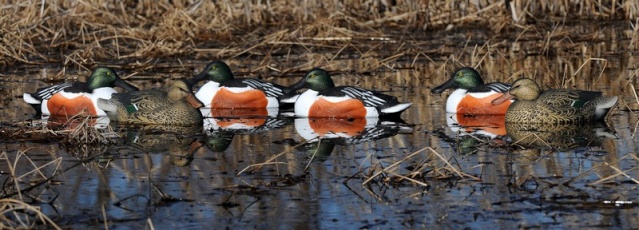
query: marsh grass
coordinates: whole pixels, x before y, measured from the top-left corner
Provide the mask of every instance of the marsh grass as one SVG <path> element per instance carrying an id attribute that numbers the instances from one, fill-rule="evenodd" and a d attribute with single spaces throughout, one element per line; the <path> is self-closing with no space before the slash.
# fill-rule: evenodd
<path id="1" fill-rule="evenodd" d="M 634 154 L 627 154 L 615 162 L 602 162 L 603 164 L 598 167 L 595 167 L 595 172 L 600 171 L 606 170 L 606 168 L 612 169 L 615 173 L 601 178 L 593 182 L 589 183 L 589 185 L 598 185 L 602 183 L 614 183 L 616 178 L 624 178 L 638 185 L 639 185 L 639 178 L 636 178 L 629 174 L 631 174 L 639 169 L 639 166 L 636 166 L 626 169 L 622 169 L 618 167 L 620 162 L 623 160 L 634 161 L 636 165 L 639 163 L 639 158 Z"/>
<path id="2" fill-rule="evenodd" d="M 41 123 L 37 125 L 31 124 L 32 129 L 24 129 L 20 125 L 8 135 L 15 139 L 23 139 L 31 142 L 50 141 L 59 141 L 68 148 L 68 152 L 80 159 L 85 159 L 90 160 L 94 157 L 104 152 L 111 142 L 110 136 L 113 131 L 109 129 L 105 130 L 94 127 L 95 118 L 78 115 L 69 119 L 61 126 L 50 124 L 57 122 L 53 121 L 49 124 L 45 125 Z M 10 154 L 3 152 L 0 157 L 7 166 L 13 179 L 9 187 L 5 184 L 3 197 L 9 197 L 16 195 L 21 196 L 21 191 L 25 190 L 20 187 L 20 183 L 29 183 L 33 185 L 26 189 L 26 190 L 30 190 L 52 179 L 54 175 L 61 173 L 60 171 L 61 157 L 55 157 L 41 165 L 35 163 L 27 153 L 31 150 L 19 150 L 15 155 L 15 159 L 11 159 Z M 24 166 L 18 169 L 16 165 L 28 165 L 33 167 L 33 170 L 28 171 L 18 176 L 17 171 L 25 171 Z M 50 175 L 44 172 L 52 170 L 42 170 L 52 167 L 51 165 L 55 165 L 54 169 Z M 29 163 L 17 163 L 20 161 L 26 161 Z M 54 152 L 49 154 L 55 156 Z M 31 178 L 25 181 L 25 178 Z M 79 153 L 74 155 L 75 152 Z"/>
<path id="3" fill-rule="evenodd" d="M 639 48 L 638 29 L 639 1 L 565 2 L 520 0 L 504 2 L 495 0 L 465 1 L 442 0 L 425 2 L 372 0 L 271 2 L 253 1 L 136 1 L 58 1 L 3 2 L 1 23 L 0 63 L 35 65 L 52 62 L 67 68 L 88 71 L 98 64 L 114 65 L 138 79 L 146 79 L 143 73 L 151 73 L 173 62 L 169 71 L 189 75 L 202 64 L 191 61 L 224 59 L 242 74 L 266 76 L 267 80 L 301 73 L 313 67 L 322 67 L 335 73 L 364 74 L 382 71 L 396 71 L 401 68 L 416 68 L 434 62 L 444 62 L 435 73 L 427 73 L 415 79 L 404 77 L 407 85 L 420 84 L 432 76 L 446 76 L 457 67 L 469 65 L 488 71 L 508 74 L 489 80 L 510 80 L 522 76 L 532 77 L 546 85 L 556 87 L 574 87 L 576 82 L 584 86 L 583 76 L 605 73 L 607 63 L 616 61 L 603 57 L 608 50 L 603 46 L 590 49 L 590 44 L 611 40 L 628 42 L 627 49 L 632 56 Z M 599 29 L 582 30 L 573 28 L 584 22 L 603 23 L 592 28 L 608 28 L 605 23 L 618 23 L 627 20 L 627 29 L 607 35 Z M 613 88 L 630 98 L 635 91 L 630 87 L 638 81 L 632 78 L 621 81 L 611 80 Z M 581 60 L 565 60 L 553 58 L 565 54 L 580 55 Z M 624 103 L 619 104 L 626 110 L 639 110 L 639 103 Z M 556 63 L 536 63 L 534 56 L 543 56 Z M 604 82 L 598 81 L 585 83 L 588 88 Z M 451 32 L 457 33 L 467 31 L 466 36 L 451 36 Z M 623 46 L 611 51 L 622 53 Z M 462 43 L 464 47 L 460 52 L 455 52 Z M 250 60 L 251 66 L 240 64 Z M 637 68 L 628 63 L 626 68 Z M 566 70 L 562 72 L 552 72 L 556 69 Z"/>
<path id="4" fill-rule="evenodd" d="M 0 199 L 0 228 L 5 229 L 23 229 L 44 228 L 42 227 L 57 229 L 62 229 L 48 217 L 42 213 L 38 207 L 26 203 L 20 200 L 14 199 L 6 198 L 4 199 Z"/>
<path id="5" fill-rule="evenodd" d="M 558 2 L 546 0 L 540 1 L 521 0 L 509 1 L 509 6 L 498 0 L 462 1 L 443 0 L 423 2 L 407 1 L 395 1 L 391 2 L 372 0 L 324 1 L 304 0 L 292 2 L 232 1 L 154 1 L 146 0 L 133 2 L 100 0 L 96 1 L 70 1 L 66 0 L 17 2 L 5 0 L 0 10 L 5 16 L 0 18 L 3 45 L 0 50 L 0 62 L 7 64 L 16 62 L 35 64 L 43 62 L 58 62 L 68 66 L 86 68 L 106 60 L 121 62 L 130 59 L 139 59 L 187 56 L 214 58 L 224 57 L 229 58 L 256 54 L 261 56 L 265 53 L 285 53 L 294 47 L 303 47 L 313 51 L 329 48 L 335 50 L 352 49 L 366 51 L 365 41 L 398 42 L 388 40 L 385 35 L 389 29 L 394 31 L 444 29 L 481 26 L 496 32 L 517 28 L 523 28 L 542 20 L 558 21 L 565 20 L 630 20 L 638 17 L 639 1 Z M 565 34 L 551 33 L 547 38 L 547 46 L 552 38 Z M 304 66 L 318 66 L 310 57 Z M 383 61 L 369 67 L 381 66 Z M 372 47 L 377 51 L 384 48 Z"/>
<path id="6" fill-rule="evenodd" d="M 24 199 L 28 197 L 40 202 L 47 203 L 47 201 L 43 201 L 36 195 L 30 195 L 29 191 L 48 182 L 57 174 L 61 171 L 62 158 L 55 158 L 42 164 L 35 161 L 27 154 L 30 150 L 20 151 L 16 153 L 14 158 L 6 152 L 1 152 L 0 158 L 6 165 L 8 169 L 8 177 L 2 188 L 3 193 L 0 202 L 0 228 L 30 228 L 46 226 L 60 229 L 54 222 L 41 212 L 38 207 L 25 203 Z M 27 170 L 25 166 L 31 166 Z M 14 196 L 18 196 L 15 198 L 9 198 Z M 20 164 L 20 168 L 16 167 Z M 26 161 L 27 163 L 20 163 Z"/>
<path id="7" fill-rule="evenodd" d="M 454 158 L 447 158 L 440 153 L 430 147 L 426 147 L 407 155 L 401 159 L 393 162 L 386 166 L 381 162 L 378 162 L 366 170 L 360 170 L 360 172 L 368 171 L 362 175 L 363 180 L 362 185 L 367 187 L 372 182 L 376 182 L 395 186 L 406 183 L 416 186 L 428 187 L 428 180 L 465 180 L 478 181 L 480 178 L 473 176 L 454 166 Z M 407 167 L 410 170 L 402 170 Z"/>
<path id="8" fill-rule="evenodd" d="M 236 174 L 237 176 L 241 175 L 245 173 L 252 173 L 256 171 L 261 169 L 266 166 L 274 166 L 276 170 L 276 172 L 280 175 L 282 175 L 282 172 L 280 170 L 279 165 L 283 165 L 290 166 L 287 162 L 280 161 L 276 161 L 280 158 L 286 154 L 291 153 L 295 148 L 300 146 L 306 143 L 306 141 L 304 141 L 290 148 L 279 153 L 273 155 L 267 159 L 263 162 L 259 163 L 251 164 L 247 166 L 241 170 Z M 308 169 L 308 164 L 307 166 L 304 170 Z"/>
<path id="9" fill-rule="evenodd" d="M 56 157 L 54 153 L 50 153 L 52 160 L 33 160 L 29 153 L 34 149 L 18 150 L 14 155 L 3 151 L 0 155 L 0 161 L 6 164 L 8 171 L 8 177 L 2 188 L 2 200 L 0 200 L 0 227 L 7 228 L 31 228 L 45 226 L 60 229 L 57 225 L 37 208 L 23 202 L 26 197 L 45 203 L 49 203 L 49 201 L 40 200 L 37 195 L 31 195 L 30 191 L 54 182 L 53 178 L 67 170 L 61 168 L 62 157 Z M 78 115 L 67 119 L 61 125 L 52 119 L 48 125 L 29 123 L 31 129 L 20 129 L 21 125 L 9 135 L 15 138 L 24 138 L 34 142 L 41 138 L 50 141 L 53 137 L 69 148 L 68 152 L 80 159 L 90 160 L 104 152 L 111 141 L 109 135 L 113 131 L 95 128 L 95 118 L 88 116 Z M 72 168 L 83 163 L 81 162 L 71 167 Z"/>
<path id="10" fill-rule="evenodd" d="M 111 126 L 102 127 L 105 129 L 97 128 L 95 125 L 98 118 L 97 118 L 80 114 L 69 118 L 63 126 L 68 133 L 67 140 L 72 144 L 108 144 L 110 141 L 108 137 L 109 134 L 113 133 Z"/>

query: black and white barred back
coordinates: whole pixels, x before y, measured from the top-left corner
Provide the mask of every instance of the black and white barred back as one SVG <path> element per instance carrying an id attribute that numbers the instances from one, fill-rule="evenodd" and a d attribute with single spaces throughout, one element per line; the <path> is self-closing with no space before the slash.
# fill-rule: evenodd
<path id="1" fill-rule="evenodd" d="M 470 93 L 490 92 L 492 91 L 495 92 L 504 93 L 510 90 L 511 85 L 503 83 L 497 82 L 493 82 L 495 83 L 491 83 L 480 85 L 479 85 L 468 91 Z"/>
<path id="2" fill-rule="evenodd" d="M 391 106 L 395 104 L 399 103 L 396 97 L 392 96 L 369 90 L 363 89 L 358 87 L 346 86 L 339 86 L 341 87 L 336 87 L 320 92 L 324 96 L 334 96 L 338 97 L 343 96 L 347 96 L 358 99 L 362 101 L 366 107 L 373 107 L 380 108 Z"/>
<path id="3" fill-rule="evenodd" d="M 221 86 L 230 87 L 249 87 L 263 91 L 267 97 L 279 98 L 285 95 L 286 93 L 283 86 L 268 82 L 263 81 L 258 79 L 254 79 L 244 78 L 246 79 L 239 78 L 234 79 L 226 81 L 221 84 Z"/>

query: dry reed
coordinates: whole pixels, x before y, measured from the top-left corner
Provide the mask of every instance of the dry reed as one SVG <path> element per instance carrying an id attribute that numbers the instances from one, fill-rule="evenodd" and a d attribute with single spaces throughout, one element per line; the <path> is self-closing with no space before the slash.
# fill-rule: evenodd
<path id="1" fill-rule="evenodd" d="M 381 162 L 373 165 L 363 177 L 366 178 L 362 183 L 363 187 L 372 182 L 380 182 L 386 184 L 396 185 L 407 182 L 413 185 L 428 187 L 427 180 L 459 179 L 476 180 L 480 180 L 480 178 L 470 175 L 455 167 L 450 161 L 437 151 L 429 147 L 427 147 L 414 152 L 387 166 L 383 167 Z M 401 170 L 407 164 L 413 164 L 412 169 L 405 172 Z"/>
<path id="2" fill-rule="evenodd" d="M 2 188 L 3 193 L 2 195 L 3 199 L 0 199 L 0 228 L 32 228 L 40 226 L 48 226 L 60 229 L 57 225 L 36 207 L 23 202 L 24 197 L 24 193 L 49 181 L 61 171 L 60 168 L 62 162 L 62 158 L 56 158 L 44 164 L 39 164 L 35 162 L 26 154 L 29 150 L 17 152 L 14 159 L 11 159 L 10 154 L 3 152 L 0 155 L 0 159 L 7 164 L 8 172 L 10 177 Z M 24 165 L 30 165 L 33 169 L 25 169 Z M 21 184 L 32 184 L 23 189 Z M 27 161 L 29 164 L 19 164 L 19 161 Z M 18 165 L 23 165 L 20 169 L 17 168 Z M 17 195 L 17 198 L 8 198 Z M 54 170 L 47 170 L 52 168 Z"/>
<path id="3" fill-rule="evenodd" d="M 303 142 L 298 144 L 287 150 L 283 151 L 268 158 L 268 159 L 261 163 L 257 163 L 246 166 L 246 167 L 239 171 L 236 175 L 241 175 L 246 172 L 252 173 L 260 169 L 265 166 L 272 165 L 276 166 L 276 172 L 277 171 L 279 174 L 279 169 L 277 166 L 280 165 L 287 165 L 287 163 L 285 162 L 275 161 L 279 158 L 292 151 L 297 147 L 298 147 L 302 145 L 307 142 L 305 141 Z"/>
<path id="4" fill-rule="evenodd" d="M 42 226 L 52 227 L 58 229 L 60 228 L 37 208 L 23 202 L 23 194 L 51 182 L 54 177 L 66 171 L 61 169 L 62 157 L 57 157 L 45 163 L 36 163 L 27 154 L 28 150 L 16 152 L 14 159 L 7 152 L 0 153 L 0 160 L 6 164 L 10 178 L 2 188 L 4 199 L 0 200 L 0 228 L 32 228 Z M 7 135 L 15 138 L 35 140 L 39 138 L 50 140 L 55 136 L 54 140 L 64 137 L 63 143 L 81 152 L 78 156 L 82 159 L 90 160 L 88 153 L 100 153 L 104 151 L 97 151 L 90 146 L 97 146 L 101 149 L 107 148 L 105 144 L 111 143 L 108 134 L 113 131 L 94 128 L 95 118 L 79 115 L 67 119 L 61 126 L 61 131 L 50 128 L 60 125 L 50 120 L 48 125 L 38 125 L 31 122 L 29 129 L 19 129 L 26 124 L 18 125 L 18 129 Z M 26 169 L 27 164 L 33 169 Z M 27 163 L 17 163 L 20 161 L 27 161 Z M 79 163 L 71 167 L 72 168 L 83 163 Z M 17 195 L 17 199 L 9 198 Z M 20 186 L 28 183 L 26 187 Z M 16 165 L 22 165 L 19 169 Z"/>
<path id="5" fill-rule="evenodd" d="M 26 203 L 20 200 L 14 199 L 6 198 L 4 199 L 0 199 L 0 229 L 26 229 L 41 228 L 45 227 L 47 228 L 62 229 L 57 224 L 39 210 L 39 208 Z"/>
<path id="6" fill-rule="evenodd" d="M 444 0 L 423 2 L 407 1 L 382 1 L 376 0 L 265 2 L 260 1 L 218 2 L 185 0 L 179 1 L 70 1 L 66 0 L 17 2 L 4 0 L 0 20 L 0 64 L 19 64 L 59 63 L 65 68 L 89 70 L 99 63 L 108 63 L 135 75 L 141 72 L 149 72 L 166 62 L 178 62 L 183 68 L 172 68 L 170 72 L 181 71 L 186 75 L 192 74 L 193 65 L 181 61 L 221 59 L 236 61 L 250 59 L 258 62 L 247 70 L 252 75 L 279 76 L 320 66 L 330 71 L 346 71 L 362 73 L 401 68 L 397 63 L 414 63 L 408 68 L 415 68 L 416 61 L 439 61 L 446 56 L 452 57 L 451 64 L 489 67 L 495 64 L 483 64 L 495 54 L 501 56 L 516 73 L 510 77 L 531 73 L 521 64 L 510 59 L 538 55 L 553 56 L 563 53 L 580 53 L 589 60 L 603 60 L 601 56 L 593 56 L 584 50 L 584 41 L 606 41 L 609 37 L 602 37 L 600 29 L 583 34 L 571 28 L 584 20 L 614 23 L 620 20 L 628 21 L 628 28 L 610 38 L 627 42 L 631 56 L 639 47 L 638 31 L 639 1 L 599 1 L 595 3 L 579 1 L 517 0 L 504 2 L 496 0 L 458 1 Z M 471 64 L 461 58 L 465 53 L 451 53 L 451 47 L 459 47 L 459 40 L 447 31 L 459 29 L 473 29 L 465 38 L 467 47 L 473 47 Z M 585 67 L 588 73 L 594 68 L 592 62 L 578 61 L 561 67 L 567 70 L 565 77 L 577 73 L 576 68 Z M 541 74 L 561 76 L 548 69 L 537 69 Z M 510 44 L 509 40 L 519 41 L 530 47 L 521 48 L 522 44 Z M 627 97 L 631 89 L 625 86 L 622 90 Z M 634 103 L 624 107 L 630 109 L 639 108 Z M 443 65 L 441 71 L 450 71 L 450 67 Z M 476 45 L 476 39 L 485 40 L 483 44 Z M 578 76 L 571 76 L 569 82 L 575 82 Z"/>
<path id="7" fill-rule="evenodd" d="M 380 39 L 380 43 L 397 42 L 385 39 L 385 31 L 428 30 L 441 28 L 482 26 L 493 31 L 524 27 L 539 20 L 557 21 L 586 19 L 609 20 L 632 20 L 639 17 L 639 1 L 550 1 L 514 0 L 507 5 L 497 0 L 461 1 L 444 0 L 423 2 L 417 1 L 372 1 L 368 0 L 271 2 L 253 1 L 195 1 L 191 0 L 173 1 L 77 1 L 60 0 L 52 1 L 17 1 L 3 0 L 0 20 L 1 30 L 0 63 L 26 63 L 59 62 L 67 66 L 78 66 L 84 68 L 106 60 L 125 63 L 130 59 L 162 58 L 190 55 L 213 58 L 269 53 L 285 52 L 295 46 L 312 47 L 319 50 L 325 46 L 351 49 L 363 41 Z M 312 66 L 318 63 L 309 63 L 304 66 Z M 382 65 L 376 62 L 371 68 Z"/>

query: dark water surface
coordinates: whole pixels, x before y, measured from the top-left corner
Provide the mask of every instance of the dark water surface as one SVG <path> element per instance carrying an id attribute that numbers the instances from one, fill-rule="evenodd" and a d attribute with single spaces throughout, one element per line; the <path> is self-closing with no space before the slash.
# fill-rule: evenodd
<path id="1" fill-rule="evenodd" d="M 628 85 L 637 85 L 637 53 L 613 53 L 624 41 L 583 43 L 588 54 L 529 55 L 513 54 L 524 41 L 492 49 L 487 48 L 472 57 L 472 49 L 460 47 L 449 52 L 466 54 L 451 60 L 446 52 L 426 58 L 407 57 L 397 62 L 396 69 L 367 74 L 334 71 L 337 85 L 346 84 L 378 89 L 415 104 L 401 116 L 405 123 L 387 122 L 374 119 L 354 120 L 297 119 L 280 117 L 208 119 L 203 127 L 116 127 L 106 132 L 116 144 L 81 146 L 65 143 L 64 136 L 12 135 L 18 122 L 26 121 L 40 128 L 40 121 L 28 121 L 34 111 L 20 99 L 22 94 L 50 84 L 49 77 L 59 72 L 61 68 L 53 66 L 2 73 L 2 150 L 8 158 L 0 163 L 2 181 L 6 181 L 2 195 L 14 193 L 15 189 L 9 178 L 9 164 L 15 165 L 21 188 L 32 186 L 55 174 L 52 180 L 22 193 L 23 200 L 38 207 L 59 225 L 68 228 L 105 228 L 105 219 L 110 229 L 148 228 L 149 224 L 159 229 L 224 227 L 300 229 L 309 228 L 422 228 L 430 226 L 445 228 L 590 228 L 609 227 L 626 229 L 639 227 L 639 206 L 638 113 L 631 109 L 638 109 Z M 622 95 L 622 100 L 609 125 L 542 127 L 503 126 L 503 117 L 458 117 L 444 112 L 445 96 L 431 95 L 429 90 L 446 79 L 457 66 L 477 64 L 486 81 L 509 81 L 522 75 L 532 77 L 550 87 L 564 86 L 603 91 L 607 95 Z M 128 79 L 141 88 L 161 87 L 166 79 L 189 76 L 169 71 L 136 75 Z M 229 62 L 244 77 L 252 62 Z M 282 84 L 292 83 L 304 72 L 272 79 Z M 187 65 L 195 71 L 202 68 L 208 60 L 194 60 Z M 607 60 L 604 65 L 587 57 L 601 57 Z M 30 173 L 35 165 L 42 166 L 41 173 Z M 88 74 L 69 71 L 68 78 Z M 320 130 L 338 130 L 337 136 Z M 485 60 L 478 62 L 476 58 L 485 54 Z M 399 180 L 411 176 L 415 181 Z M 498 57 L 511 54 L 512 59 Z"/>

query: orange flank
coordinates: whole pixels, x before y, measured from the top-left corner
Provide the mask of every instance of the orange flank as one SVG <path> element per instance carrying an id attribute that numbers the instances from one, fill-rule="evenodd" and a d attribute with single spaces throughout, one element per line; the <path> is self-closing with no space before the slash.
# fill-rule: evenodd
<path id="1" fill-rule="evenodd" d="M 350 99 L 340 102 L 335 103 L 327 101 L 323 98 L 319 98 L 318 100 L 314 102 L 311 106 L 309 110 L 308 117 L 325 117 L 348 118 L 361 118 L 366 116 L 366 110 L 363 103 L 359 100 L 355 99 Z"/>
<path id="2" fill-rule="evenodd" d="M 268 111 L 264 108 L 257 109 L 211 109 L 211 115 L 216 122 L 219 127 L 227 127 L 236 124 L 242 124 L 249 127 L 258 127 L 262 125 L 266 122 L 268 115 Z"/>
<path id="3" fill-rule="evenodd" d="M 463 114 L 457 113 L 457 123 L 467 131 L 465 132 L 473 132 L 474 130 L 481 129 L 488 132 L 492 133 L 496 135 L 504 136 L 506 135 L 505 120 L 505 115 L 484 115 L 468 116 Z"/>
<path id="4" fill-rule="evenodd" d="M 465 96 L 460 102 L 457 107 L 457 114 L 497 114 L 504 115 L 511 103 L 511 101 L 507 101 L 501 104 L 497 105 L 493 105 L 491 102 L 495 99 L 501 96 L 503 94 L 496 94 L 483 98 L 476 98 L 469 95 Z"/>
<path id="5" fill-rule="evenodd" d="M 250 90 L 240 93 L 235 93 L 228 90 L 224 88 L 221 88 L 214 97 L 211 102 L 211 108 L 266 108 L 268 101 L 264 92 L 260 90 Z"/>
<path id="6" fill-rule="evenodd" d="M 341 133 L 346 134 L 350 136 L 355 136 L 361 133 L 365 128 L 367 122 L 365 118 L 345 119 L 330 119 L 324 118 L 322 119 L 309 119 L 309 123 L 314 132 L 319 136 L 323 136 L 330 133 Z"/>
<path id="7" fill-rule="evenodd" d="M 94 105 L 90 99 L 84 96 L 79 96 L 75 98 L 71 99 L 65 97 L 58 93 L 53 95 L 49 100 L 47 104 L 47 107 L 52 116 L 58 115 L 59 116 L 71 116 L 82 113 L 85 111 L 87 111 L 89 115 L 97 115 Z"/>

